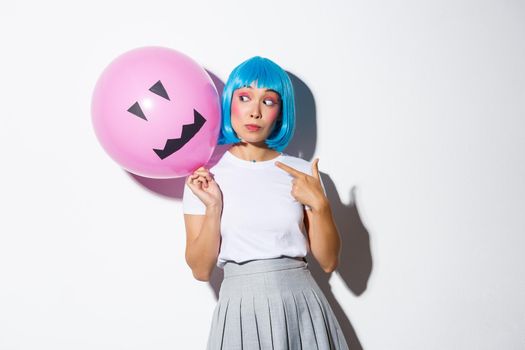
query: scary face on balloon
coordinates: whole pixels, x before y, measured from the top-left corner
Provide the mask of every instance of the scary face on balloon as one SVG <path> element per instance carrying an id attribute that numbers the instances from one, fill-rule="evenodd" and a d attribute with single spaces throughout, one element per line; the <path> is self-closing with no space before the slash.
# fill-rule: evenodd
<path id="1" fill-rule="evenodd" d="M 162 48 L 142 48 L 123 54 L 108 66 L 99 79 L 93 95 L 92 114 L 93 124 L 98 138 L 106 152 L 125 169 L 135 174 L 153 178 L 165 178 L 186 176 L 208 161 L 216 145 L 220 126 L 220 105 L 217 91 L 207 72 L 188 57 L 173 50 Z"/>

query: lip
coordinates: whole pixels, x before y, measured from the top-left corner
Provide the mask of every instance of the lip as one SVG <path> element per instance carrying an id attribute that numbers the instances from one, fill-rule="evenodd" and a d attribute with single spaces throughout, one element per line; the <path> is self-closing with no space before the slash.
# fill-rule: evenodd
<path id="1" fill-rule="evenodd" d="M 257 131 L 261 129 L 261 126 L 253 124 L 246 124 L 245 127 L 250 131 Z"/>

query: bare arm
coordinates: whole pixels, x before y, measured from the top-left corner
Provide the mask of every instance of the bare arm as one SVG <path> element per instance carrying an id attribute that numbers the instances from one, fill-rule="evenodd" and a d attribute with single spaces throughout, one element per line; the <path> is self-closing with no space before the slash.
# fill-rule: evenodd
<path id="1" fill-rule="evenodd" d="M 220 227 L 222 207 L 222 194 L 216 182 L 205 168 L 199 168 L 194 174 L 188 177 L 186 183 L 193 192 L 199 197 L 206 207 L 205 215 L 197 215 L 185 214 L 184 216 L 186 231 L 186 243 L 185 258 L 187 263 L 191 269 L 194 277 L 198 280 L 203 281 L 208 281 L 218 258 L 221 239 L 220 232 Z"/>
<path id="2" fill-rule="evenodd" d="M 204 281 L 208 281 L 212 271 L 216 263 L 219 252 L 220 242 L 220 219 L 221 209 L 216 207 L 208 207 L 205 215 L 194 215 L 184 214 L 187 235 L 185 256 L 187 263 L 192 270 L 193 275 L 197 280 Z"/>
<path id="3" fill-rule="evenodd" d="M 292 184 L 292 196 L 305 205 L 309 205 L 312 210 L 305 210 L 306 214 L 304 218 L 305 227 L 307 228 L 310 245 L 310 250 L 324 271 L 329 273 L 335 270 L 338 264 L 341 246 L 339 233 L 334 222 L 330 205 L 322 187 L 318 165 L 319 159 L 317 158 L 312 164 L 312 176 L 297 170 L 280 162 L 276 162 L 277 166 L 287 172 L 293 177 Z"/>
<path id="4" fill-rule="evenodd" d="M 335 270 L 338 265 L 341 247 L 340 238 L 337 228 L 333 219 L 331 208 L 328 201 L 322 201 L 316 208 L 312 207 L 312 210 L 305 210 L 306 214 L 304 218 L 306 229 L 307 227 L 311 252 L 325 272 L 329 273 Z"/>

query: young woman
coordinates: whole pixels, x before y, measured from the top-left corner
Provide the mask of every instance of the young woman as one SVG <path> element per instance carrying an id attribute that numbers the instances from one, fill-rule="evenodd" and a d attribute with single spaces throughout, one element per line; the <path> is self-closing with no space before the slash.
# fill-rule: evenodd
<path id="1" fill-rule="evenodd" d="M 223 91 L 222 102 L 222 124 L 219 144 L 232 144 L 218 162 L 209 169 L 202 167 L 186 178 L 183 201 L 184 215 L 187 235 L 186 260 L 195 278 L 202 281 L 208 281 L 215 264 L 224 270 L 224 277 L 211 323 L 207 349 L 246 349 L 349 349 L 339 324 L 325 297 L 309 271 L 305 257 L 310 251 L 325 272 L 330 273 L 337 267 L 340 251 L 340 239 L 318 171 L 318 158 L 312 163 L 283 153 L 295 130 L 295 114 L 293 88 L 287 73 L 270 59 L 254 57 L 242 63 L 232 71 Z"/>

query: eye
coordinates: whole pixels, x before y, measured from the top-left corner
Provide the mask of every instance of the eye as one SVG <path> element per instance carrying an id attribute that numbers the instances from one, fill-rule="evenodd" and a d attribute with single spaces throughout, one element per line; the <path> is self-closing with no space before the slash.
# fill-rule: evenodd
<path id="1" fill-rule="evenodd" d="M 127 111 L 133 114 L 138 117 L 143 118 L 141 119 L 147 120 L 147 119 L 140 106 L 138 102 L 135 102 Z"/>
<path id="2" fill-rule="evenodd" d="M 264 102 L 266 105 L 271 106 L 275 105 L 277 103 L 274 100 L 270 99 L 265 99 Z"/>
<path id="3" fill-rule="evenodd" d="M 249 97 L 245 95 L 240 95 L 239 98 L 239 100 L 243 102 L 247 102 L 249 99 Z"/>
<path id="4" fill-rule="evenodd" d="M 163 85 L 159 79 L 152 87 L 148 90 L 168 100 L 170 100 L 170 99 Z"/>

